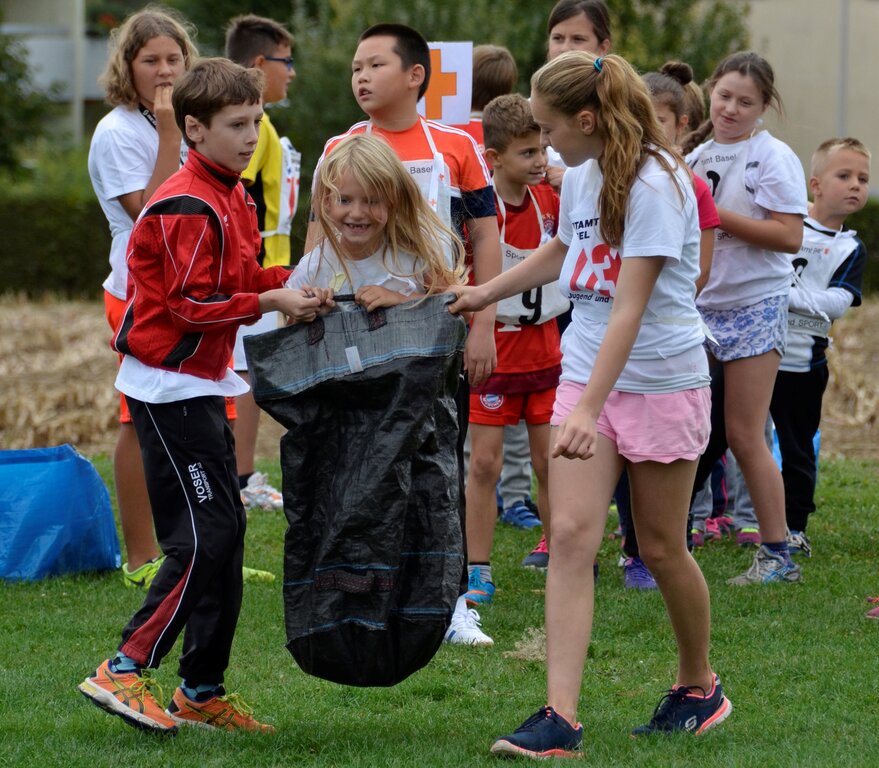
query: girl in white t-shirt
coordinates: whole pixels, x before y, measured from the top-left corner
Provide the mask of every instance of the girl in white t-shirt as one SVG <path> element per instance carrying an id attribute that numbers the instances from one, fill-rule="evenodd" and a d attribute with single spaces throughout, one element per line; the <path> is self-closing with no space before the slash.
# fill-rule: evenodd
<path id="1" fill-rule="evenodd" d="M 127 282 L 126 250 L 133 223 L 154 191 L 181 166 L 181 134 L 175 122 L 171 98 L 173 82 L 196 60 L 197 52 L 190 38 L 188 27 L 175 12 L 154 6 L 131 15 L 111 35 L 110 57 L 100 81 L 112 110 L 99 122 L 92 139 L 87 163 L 93 188 L 108 221 L 112 238 L 110 257 L 111 273 L 104 282 L 105 314 L 114 333 L 125 309 Z M 160 564 L 160 554 L 154 537 L 152 514 L 146 490 L 139 444 L 124 397 L 120 394 L 120 429 L 114 454 L 114 476 L 127 559 L 123 567 L 123 579 L 128 586 L 148 587 Z"/>
<path id="2" fill-rule="evenodd" d="M 385 140 L 369 135 L 354 135 L 340 142 L 321 164 L 314 185 L 313 198 L 319 233 L 315 248 L 301 259 L 287 283 L 288 287 L 320 290 L 327 310 L 335 305 L 334 295 L 353 294 L 354 301 L 369 311 L 402 303 L 418 297 L 439 292 L 461 281 L 463 274 L 463 247 L 459 239 L 440 220 L 427 203 L 414 181 Z"/>
<path id="3" fill-rule="evenodd" d="M 552 9 L 547 20 L 547 62 L 564 53 L 572 51 L 583 51 L 596 56 L 606 55 L 611 49 L 611 24 L 610 15 L 604 0 L 559 0 Z M 530 498 L 530 482 L 531 472 L 527 444 L 527 433 L 522 424 L 504 429 L 504 465 L 500 491 L 505 494 L 509 491 L 524 498 Z M 553 147 L 548 146 L 545 180 L 559 194 L 567 165 Z M 550 558 L 546 530 L 538 544 L 522 562 L 522 566 L 545 571 Z M 556 318 L 560 332 L 564 332 L 571 320 L 571 309 Z M 520 489 L 514 488 L 517 481 L 522 484 Z"/>
<path id="4" fill-rule="evenodd" d="M 551 143 L 569 167 L 563 187 L 558 235 L 522 263 L 482 286 L 452 289 L 460 296 L 451 311 L 472 310 L 555 279 L 574 304 L 573 319 L 562 340 L 563 368 L 553 416 L 549 471 L 552 547 L 546 590 L 548 693 L 546 705 L 512 734 L 496 741 L 491 751 L 536 757 L 571 756 L 581 751 L 583 727 L 575 720 L 593 613 L 593 559 L 602 541 L 610 499 L 621 472 L 628 467 L 633 499 L 633 515 L 642 554 L 662 593 L 678 644 L 677 682 L 647 723 L 632 734 L 677 730 L 702 732 L 724 720 L 732 710 L 709 663 L 709 594 L 702 572 L 687 550 L 684 533 L 696 463 L 708 439 L 710 411 L 707 364 L 694 296 L 699 269 L 699 227 L 694 193 L 685 165 L 668 143 L 656 119 L 646 87 L 630 65 L 616 55 L 596 58 L 584 52 L 569 52 L 544 65 L 532 78 L 531 108 L 546 143 Z"/>
<path id="5" fill-rule="evenodd" d="M 765 440 L 764 430 L 776 375 L 785 347 L 788 299 L 792 277 L 790 254 L 799 252 L 807 206 L 805 175 L 798 159 L 787 145 L 758 128 L 763 114 L 771 104 L 781 109 L 770 63 L 752 51 L 731 54 L 718 65 L 708 82 L 710 99 L 709 119 L 683 142 L 689 165 L 711 187 L 720 219 L 710 277 L 697 302 L 711 335 L 706 345 L 712 357 L 713 397 L 711 440 L 697 471 L 696 486 L 700 487 L 728 445 L 741 468 L 758 519 L 762 543 L 749 570 L 728 582 L 742 584 L 800 581 L 800 568 L 791 561 L 786 540 L 784 488 L 782 478 Z"/>
<path id="6" fill-rule="evenodd" d="M 610 15 L 604 0 L 559 0 L 550 13 L 547 23 L 547 62 L 564 53 L 571 51 L 583 51 L 598 56 L 606 55 L 611 49 L 611 28 Z M 546 175 L 547 181 L 558 193 L 566 167 L 558 152 L 549 146 L 547 150 L 548 164 Z"/>

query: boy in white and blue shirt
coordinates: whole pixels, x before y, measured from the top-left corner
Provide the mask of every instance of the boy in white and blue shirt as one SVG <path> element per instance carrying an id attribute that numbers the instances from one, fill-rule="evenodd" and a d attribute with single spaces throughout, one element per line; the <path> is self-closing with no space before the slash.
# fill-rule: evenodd
<path id="1" fill-rule="evenodd" d="M 803 242 L 799 252 L 790 256 L 794 273 L 788 316 L 787 343 L 775 384 L 770 410 L 777 431 L 781 456 L 790 552 L 809 557 L 812 547 L 806 533 L 809 515 L 815 511 L 814 493 L 818 468 L 813 439 L 819 426 L 823 396 L 829 376 L 826 354 L 832 322 L 842 316 L 849 307 L 861 305 L 861 285 L 866 262 L 866 250 L 854 231 L 843 229 L 846 217 L 864 208 L 868 195 L 871 156 L 869 151 L 858 139 L 845 138 L 825 140 L 813 154 L 809 187 L 813 197 L 805 223 Z"/>

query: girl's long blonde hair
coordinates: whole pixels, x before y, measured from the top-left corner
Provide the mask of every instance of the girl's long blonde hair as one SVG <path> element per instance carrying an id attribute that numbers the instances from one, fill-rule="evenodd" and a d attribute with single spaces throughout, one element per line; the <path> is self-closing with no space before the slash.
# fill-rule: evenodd
<path id="1" fill-rule="evenodd" d="M 623 240 L 625 216 L 630 189 L 643 162 L 650 155 L 674 178 L 675 169 L 682 161 L 676 150 L 667 141 L 653 109 L 650 96 L 642 80 L 628 62 L 616 54 L 599 57 L 580 51 L 572 51 L 561 55 L 546 64 L 534 74 L 531 81 L 532 91 L 553 110 L 571 118 L 585 110 L 593 111 L 604 142 L 603 152 L 599 159 L 603 180 L 599 198 L 600 231 L 605 243 L 618 248 Z M 670 163 L 667 156 L 672 156 L 674 164 Z"/>
<path id="2" fill-rule="evenodd" d="M 104 89 L 106 102 L 112 106 L 138 107 L 139 97 L 134 86 L 131 66 L 139 51 L 152 39 L 162 36 L 172 39 L 180 46 L 184 59 L 184 69 L 188 71 L 199 55 L 191 39 L 195 29 L 174 10 L 159 5 L 150 5 L 126 18 L 122 25 L 110 33 L 110 55 L 105 69 L 98 81 Z"/>
<path id="3" fill-rule="evenodd" d="M 339 235 L 328 214 L 329 205 L 333 198 L 339 196 L 339 187 L 344 174 L 349 172 L 368 195 L 384 202 L 388 210 L 388 217 L 384 233 L 383 263 L 390 273 L 423 281 L 428 294 L 439 292 L 448 286 L 464 282 L 464 250 L 460 238 L 441 221 L 425 200 L 418 186 L 389 145 L 381 138 L 368 135 L 355 135 L 343 139 L 323 160 L 318 170 L 313 190 L 314 209 L 320 226 L 318 241 L 322 254 L 323 244 L 329 242 L 337 246 Z M 413 274 L 401 264 L 400 253 L 406 253 L 416 258 L 418 274 Z M 335 248 L 344 269 L 346 258 L 341 248 Z M 455 266 L 449 266 L 446 260 L 447 252 L 452 252 Z"/>

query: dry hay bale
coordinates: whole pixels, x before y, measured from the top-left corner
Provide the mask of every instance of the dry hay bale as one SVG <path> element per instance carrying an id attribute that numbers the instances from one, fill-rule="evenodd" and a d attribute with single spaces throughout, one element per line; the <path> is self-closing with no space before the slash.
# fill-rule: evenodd
<path id="1" fill-rule="evenodd" d="M 35 302 L 9 297 L 0 299 L 0 375 L 3 379 L 5 396 L 0 404 L 0 445 L 4 448 L 26 448 L 69 443 L 84 453 L 107 452 L 115 441 L 117 397 L 113 386 L 116 358 L 108 346 L 109 333 L 100 302 L 41 301 Z"/>
<path id="2" fill-rule="evenodd" d="M 828 352 L 830 375 L 822 413 L 822 443 L 829 444 L 831 453 L 852 458 L 879 458 L 876 434 L 879 409 L 879 384 L 875 375 L 879 369 L 879 335 L 875 332 L 879 324 L 879 301 L 867 298 L 861 306 L 851 310 L 832 327 L 832 343 Z"/>
<path id="3" fill-rule="evenodd" d="M 4 383 L 4 397 L 0 399 L 0 448 L 27 448 L 69 442 L 85 453 L 110 452 L 116 440 L 117 394 L 113 387 L 117 360 L 108 345 L 110 335 L 101 302 L 39 301 L 0 297 L 0 374 Z M 832 328 L 834 342 L 829 352 L 831 376 L 824 402 L 822 425 L 822 456 L 844 456 L 852 458 L 879 458 L 879 441 L 876 434 L 879 405 L 879 366 L 879 300 L 867 297 L 862 306 L 852 309 Z M 263 418 L 257 452 L 260 457 L 276 457 L 282 429 L 271 420 Z"/>

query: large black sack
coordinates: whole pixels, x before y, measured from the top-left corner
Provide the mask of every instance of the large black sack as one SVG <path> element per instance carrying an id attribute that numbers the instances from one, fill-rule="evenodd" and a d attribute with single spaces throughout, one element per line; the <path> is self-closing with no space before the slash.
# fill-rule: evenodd
<path id="1" fill-rule="evenodd" d="M 367 314 L 358 307 L 333 312 L 311 324 L 291 326 L 245 339 L 255 401 L 289 430 L 281 440 L 284 506 L 289 525 L 285 536 L 284 601 L 288 648 L 303 671 L 334 682 L 362 686 L 390 686 L 426 665 L 440 646 L 457 598 L 464 565 L 456 445 L 458 433 L 455 399 L 465 334 L 464 322 L 447 312 L 448 297 L 439 296 Z"/>

